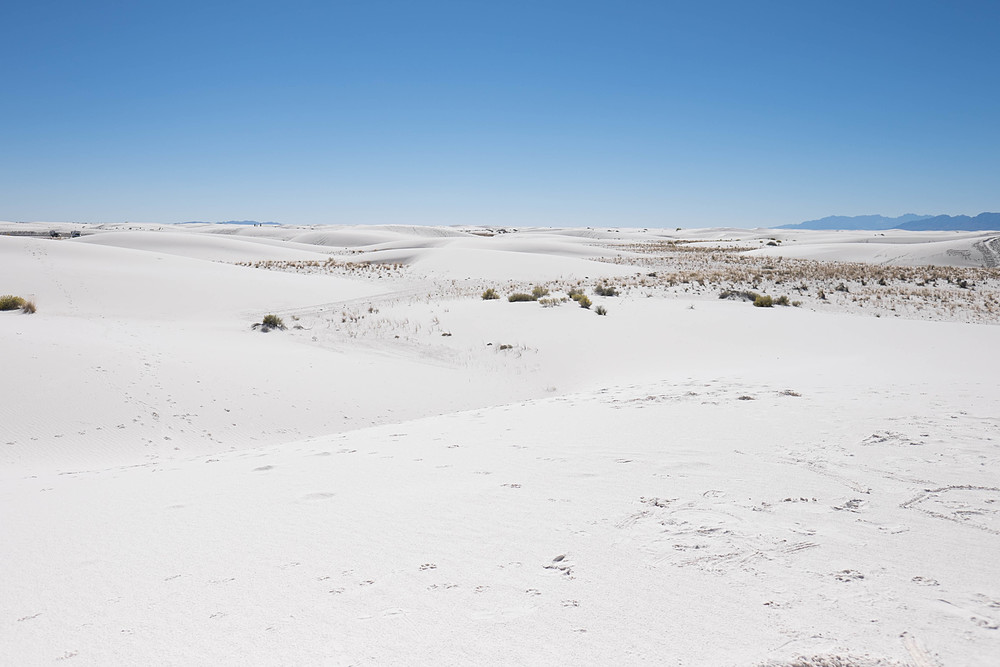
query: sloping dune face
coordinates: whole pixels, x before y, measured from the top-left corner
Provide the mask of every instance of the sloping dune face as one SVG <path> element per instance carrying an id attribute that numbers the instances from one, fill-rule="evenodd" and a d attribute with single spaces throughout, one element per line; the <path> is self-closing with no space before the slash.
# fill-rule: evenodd
<path id="1" fill-rule="evenodd" d="M 224 262 L 235 262 L 261 260 L 325 260 L 329 255 L 312 246 L 285 242 L 277 243 L 268 239 L 222 236 L 174 231 L 122 231 L 100 233 L 72 239 L 73 243 L 91 244 L 174 255 L 196 259 Z"/>
<path id="2" fill-rule="evenodd" d="M 995 232 L 909 232 L 898 230 L 889 230 L 885 232 L 811 232 L 807 234 L 783 232 L 774 236 L 784 241 L 780 247 L 766 247 L 756 251 L 757 255 L 847 262 L 860 262 L 900 266 L 942 266 L 1000 268 L 1000 236 Z"/>
<path id="3" fill-rule="evenodd" d="M 7 664 L 599 664 L 673 664 L 739 667 L 989 665 L 1000 655 L 1000 591 L 995 562 L 1000 543 L 999 356 L 1000 275 L 976 249 L 993 247 L 990 235 L 852 234 L 723 229 L 689 230 L 107 225 L 101 227 L 1 224 L 0 263 L 0 292 L 34 300 L 38 312 L 0 311 L 0 662 Z M 950 251 L 968 252 L 968 266 L 923 264 Z M 281 317 L 285 327 L 263 332 L 264 315 Z"/>

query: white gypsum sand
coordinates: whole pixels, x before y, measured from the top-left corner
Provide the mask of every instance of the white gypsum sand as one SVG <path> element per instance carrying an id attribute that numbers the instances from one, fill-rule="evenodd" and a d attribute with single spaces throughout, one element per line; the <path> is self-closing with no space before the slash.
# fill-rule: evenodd
<path id="1" fill-rule="evenodd" d="M 714 229 L 698 230 L 102 225 L 1 223 L 0 258 L 0 293 L 31 298 L 38 313 L 0 312 L 4 380 L 0 388 L 0 662 L 7 664 L 281 664 L 382 665 L 389 664 L 986 665 L 1000 656 L 1000 354 L 997 234 Z M 268 314 L 280 315 L 288 329 L 264 334 L 250 328 Z M 548 289 L 544 302 L 510 303 L 508 294 Z M 756 293 L 799 306 L 755 307 L 743 299 Z M 567 297 L 578 288 L 594 303 L 586 310 Z"/>

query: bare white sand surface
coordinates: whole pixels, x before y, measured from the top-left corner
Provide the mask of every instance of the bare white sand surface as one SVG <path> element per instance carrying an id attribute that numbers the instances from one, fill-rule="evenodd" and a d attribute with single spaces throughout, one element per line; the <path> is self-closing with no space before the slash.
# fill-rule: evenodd
<path id="1" fill-rule="evenodd" d="M 26 224 L 0 223 L 0 292 L 34 300 L 38 312 L 0 311 L 0 564 L 0 664 L 626 665 L 940 667 L 997 664 L 1000 644 L 1000 273 L 991 261 L 996 234 L 802 232 L 798 230 L 379 228 Z M 251 328 L 270 313 L 282 317 L 286 330 Z M 753 307 L 757 296 L 787 297 L 788 306 Z M 538 301 L 509 302 L 507 296 L 536 288 Z M 587 309 L 569 297 L 579 290 L 593 302 Z"/>

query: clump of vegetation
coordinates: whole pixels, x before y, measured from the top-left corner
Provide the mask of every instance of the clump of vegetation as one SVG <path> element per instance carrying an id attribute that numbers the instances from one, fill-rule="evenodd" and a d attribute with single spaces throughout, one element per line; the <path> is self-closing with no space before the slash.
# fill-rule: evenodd
<path id="1" fill-rule="evenodd" d="M 0 296 L 0 311 L 7 311 L 11 310 L 22 309 L 26 302 L 22 297 L 11 295 Z"/>
<path id="2" fill-rule="evenodd" d="M 756 307 L 773 307 L 773 301 L 772 297 L 764 295 L 758 295 L 752 304 Z"/>
<path id="3" fill-rule="evenodd" d="M 268 314 L 263 318 L 261 322 L 252 325 L 252 329 L 259 329 L 262 333 L 266 333 L 276 329 L 279 330 L 285 330 L 286 326 L 283 321 L 279 316 L 272 314 Z"/>
<path id="4" fill-rule="evenodd" d="M 589 309 L 592 304 L 591 300 L 584 294 L 581 293 L 579 294 L 572 295 L 572 299 L 578 303 L 582 308 Z"/>
<path id="5" fill-rule="evenodd" d="M 34 314 L 36 311 L 36 306 L 34 302 L 30 300 L 25 300 L 21 308 L 23 314 Z"/>
<path id="6" fill-rule="evenodd" d="M 594 293 L 599 296 L 610 297 L 614 297 L 619 295 L 619 293 L 614 286 L 610 286 L 603 284 L 601 284 L 594 288 Z"/>
<path id="7" fill-rule="evenodd" d="M 536 300 L 549 295 L 549 289 L 542 286 L 535 286 L 532 290 L 532 295 L 535 301 Z"/>
<path id="8" fill-rule="evenodd" d="M 725 289 L 720 292 L 719 298 L 726 300 L 735 300 L 756 302 L 755 301 L 761 296 L 755 292 L 746 290 L 733 290 Z"/>
<path id="9" fill-rule="evenodd" d="M 607 312 L 607 309 L 602 305 L 598 305 L 595 309 L 595 313 L 600 316 L 606 316 Z"/>
<path id="10" fill-rule="evenodd" d="M 566 297 L 559 298 L 555 297 L 548 297 L 544 298 L 539 298 L 538 303 L 543 307 L 553 307 L 561 305 L 570 300 Z"/>
<path id="11" fill-rule="evenodd" d="M 849 290 L 847 286 L 842 282 L 835 287 L 835 291 L 848 292 Z"/>
<path id="12" fill-rule="evenodd" d="M 567 292 L 568 296 L 572 299 L 575 300 L 580 296 L 584 294 L 583 290 L 578 286 L 570 288 Z"/>
<path id="13" fill-rule="evenodd" d="M 482 300 L 495 300 L 500 298 L 499 296 L 493 288 L 489 288 L 483 292 L 481 296 Z"/>
<path id="14" fill-rule="evenodd" d="M 774 305 L 785 306 L 790 306 L 791 303 L 788 296 L 783 295 L 774 300 Z"/>
<path id="15" fill-rule="evenodd" d="M 514 293 L 508 296 L 508 302 L 519 302 L 536 301 L 537 299 L 532 294 L 522 293 Z"/>

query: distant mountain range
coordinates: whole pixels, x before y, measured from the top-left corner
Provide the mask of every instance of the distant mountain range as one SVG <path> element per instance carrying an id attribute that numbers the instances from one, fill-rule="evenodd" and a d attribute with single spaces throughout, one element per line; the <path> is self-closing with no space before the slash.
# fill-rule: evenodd
<path id="1" fill-rule="evenodd" d="M 967 231 L 1000 230 L 1000 213 L 985 212 L 973 217 L 962 215 L 955 216 L 943 215 L 938 216 L 907 214 L 893 218 L 878 215 L 846 216 L 832 216 L 800 223 L 781 226 L 778 229 L 850 230 L 874 230 L 901 229 L 915 231 L 936 231 L 959 230 Z"/>
<path id="2" fill-rule="evenodd" d="M 195 221 L 189 221 L 178 223 L 176 224 L 219 224 L 242 225 L 256 226 L 259 225 L 278 225 L 281 223 L 273 222 L 261 222 L 250 220 L 244 220 L 240 221 L 232 220 L 230 221 L 217 222 Z"/>

